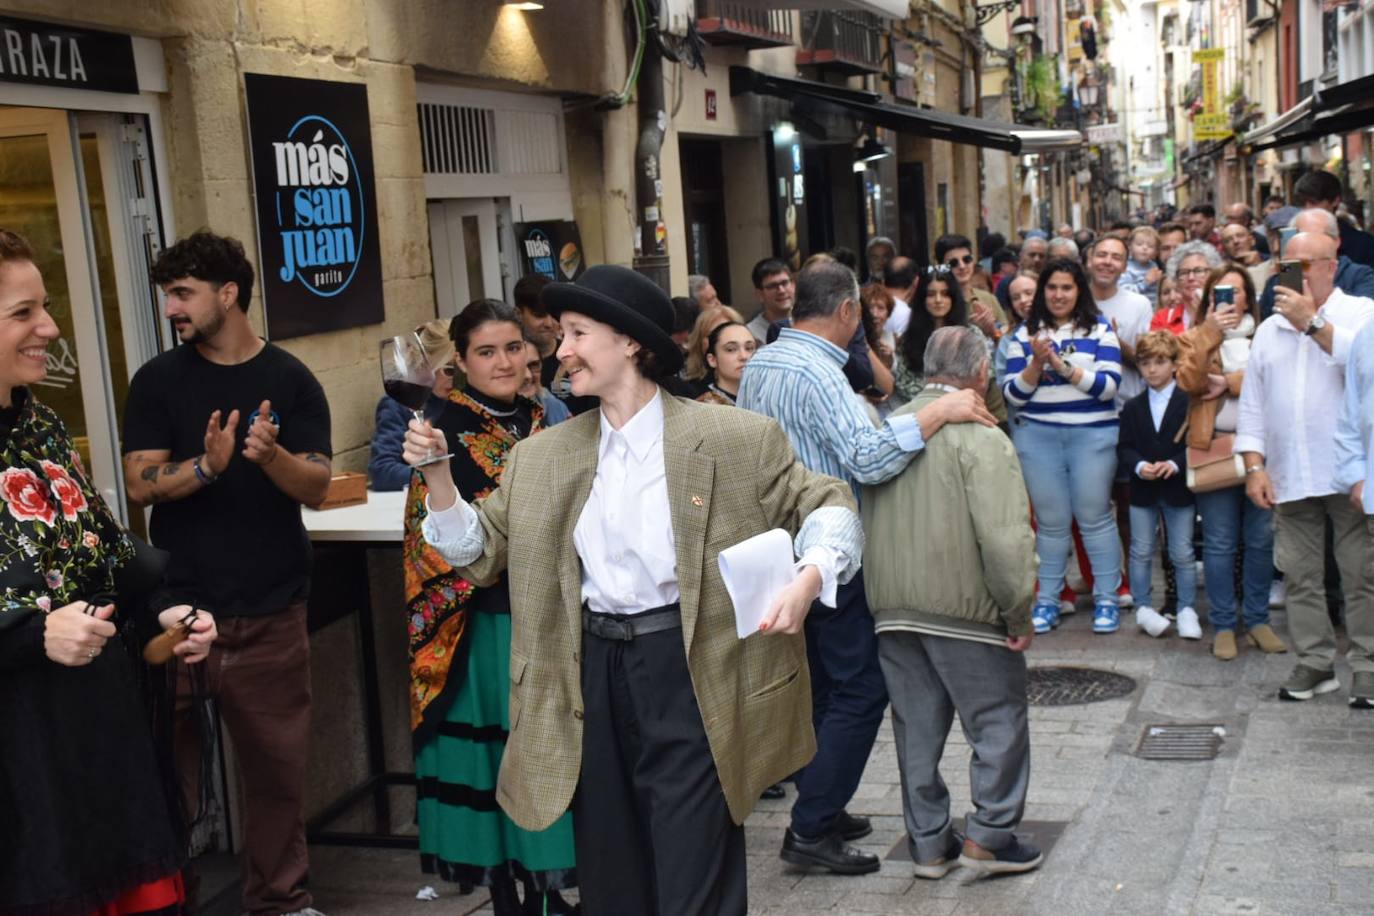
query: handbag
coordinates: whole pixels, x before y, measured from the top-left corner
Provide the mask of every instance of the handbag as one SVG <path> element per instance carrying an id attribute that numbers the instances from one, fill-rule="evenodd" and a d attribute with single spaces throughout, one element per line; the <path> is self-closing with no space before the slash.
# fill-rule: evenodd
<path id="1" fill-rule="evenodd" d="M 1186 483 L 1190 491 L 1197 493 L 1210 492 L 1244 484 L 1246 475 L 1242 456 L 1234 451 L 1235 434 L 1221 434 L 1215 436 L 1207 449 L 1188 447 L 1186 454 Z"/>

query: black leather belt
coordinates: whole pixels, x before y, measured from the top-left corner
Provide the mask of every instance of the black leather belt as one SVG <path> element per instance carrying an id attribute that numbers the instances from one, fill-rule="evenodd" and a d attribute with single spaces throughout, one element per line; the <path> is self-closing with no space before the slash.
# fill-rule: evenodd
<path id="1" fill-rule="evenodd" d="M 653 633 L 681 628 L 680 605 L 676 603 L 630 615 L 593 613 L 584 602 L 583 609 L 583 626 L 585 632 L 604 639 L 627 641 Z"/>

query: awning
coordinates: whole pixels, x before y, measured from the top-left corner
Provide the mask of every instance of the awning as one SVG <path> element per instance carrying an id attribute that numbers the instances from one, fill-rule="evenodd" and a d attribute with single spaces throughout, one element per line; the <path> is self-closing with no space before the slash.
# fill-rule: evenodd
<path id="1" fill-rule="evenodd" d="M 786 10 L 798 9 L 805 10 L 852 10 L 866 12 L 885 18 L 903 20 L 910 14 L 909 0 L 733 0 L 738 4 L 758 9 L 769 10 L 775 9 Z"/>
<path id="2" fill-rule="evenodd" d="M 1181 162 L 1185 165 L 1207 158 L 1213 158 L 1219 155 L 1226 145 L 1235 139 L 1235 134 L 1220 140 L 1206 141 L 1198 146 L 1197 150 L 1192 154 L 1183 158 Z"/>
<path id="3" fill-rule="evenodd" d="M 1083 136 L 1078 130 L 1057 130 L 1014 127 L 1010 133 L 1021 139 L 1021 153 L 1034 153 L 1061 150 L 1078 149 L 1083 143 Z"/>
<path id="4" fill-rule="evenodd" d="M 1012 126 L 989 120 L 953 114 L 901 103 L 886 102 L 876 93 L 825 84 L 813 81 L 767 74 L 743 66 L 732 66 L 729 71 L 731 96 L 750 92 L 775 97 L 803 105 L 844 112 L 870 123 L 902 133 L 1016 153 L 1022 150 L 1022 140 L 1013 131 Z"/>
<path id="5" fill-rule="evenodd" d="M 1252 152 L 1306 143 L 1330 135 L 1336 135 L 1374 125 L 1374 76 L 1366 76 L 1344 82 L 1326 89 L 1316 89 L 1310 97 L 1270 124 L 1246 136 L 1246 144 Z M 1277 129 L 1270 131 L 1271 125 L 1276 125 Z"/>

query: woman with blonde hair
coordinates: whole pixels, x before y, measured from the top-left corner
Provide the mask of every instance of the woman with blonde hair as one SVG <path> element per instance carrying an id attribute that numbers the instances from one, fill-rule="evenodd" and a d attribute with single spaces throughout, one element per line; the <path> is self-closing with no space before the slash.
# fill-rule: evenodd
<path id="1" fill-rule="evenodd" d="M 412 468 L 403 461 L 401 454 L 406 429 L 412 411 L 389 396 L 383 395 L 376 406 L 374 435 L 371 445 L 368 468 L 370 488 L 375 491 L 395 491 L 405 489 L 411 480 Z M 413 332 L 419 340 L 429 363 L 435 372 L 435 383 L 424 413 L 431 418 L 454 388 L 456 373 L 454 362 L 455 348 L 450 335 L 450 321 L 437 319 L 416 327 Z"/>
<path id="2" fill-rule="evenodd" d="M 741 314 L 730 306 L 721 305 L 713 308 L 704 309 L 697 317 L 688 340 L 683 376 L 697 391 L 697 395 L 703 394 L 708 390 L 710 370 L 706 358 L 710 335 L 717 327 L 728 322 L 744 323 Z"/>

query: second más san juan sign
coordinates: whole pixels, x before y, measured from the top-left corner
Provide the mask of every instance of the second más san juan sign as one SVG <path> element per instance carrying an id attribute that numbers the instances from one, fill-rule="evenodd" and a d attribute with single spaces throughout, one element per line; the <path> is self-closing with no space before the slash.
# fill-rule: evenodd
<path id="1" fill-rule="evenodd" d="M 269 339 L 283 339 L 382 322 L 384 315 L 374 173 L 367 94 L 365 85 L 256 74 L 244 74 L 259 243 L 261 284 Z"/>

